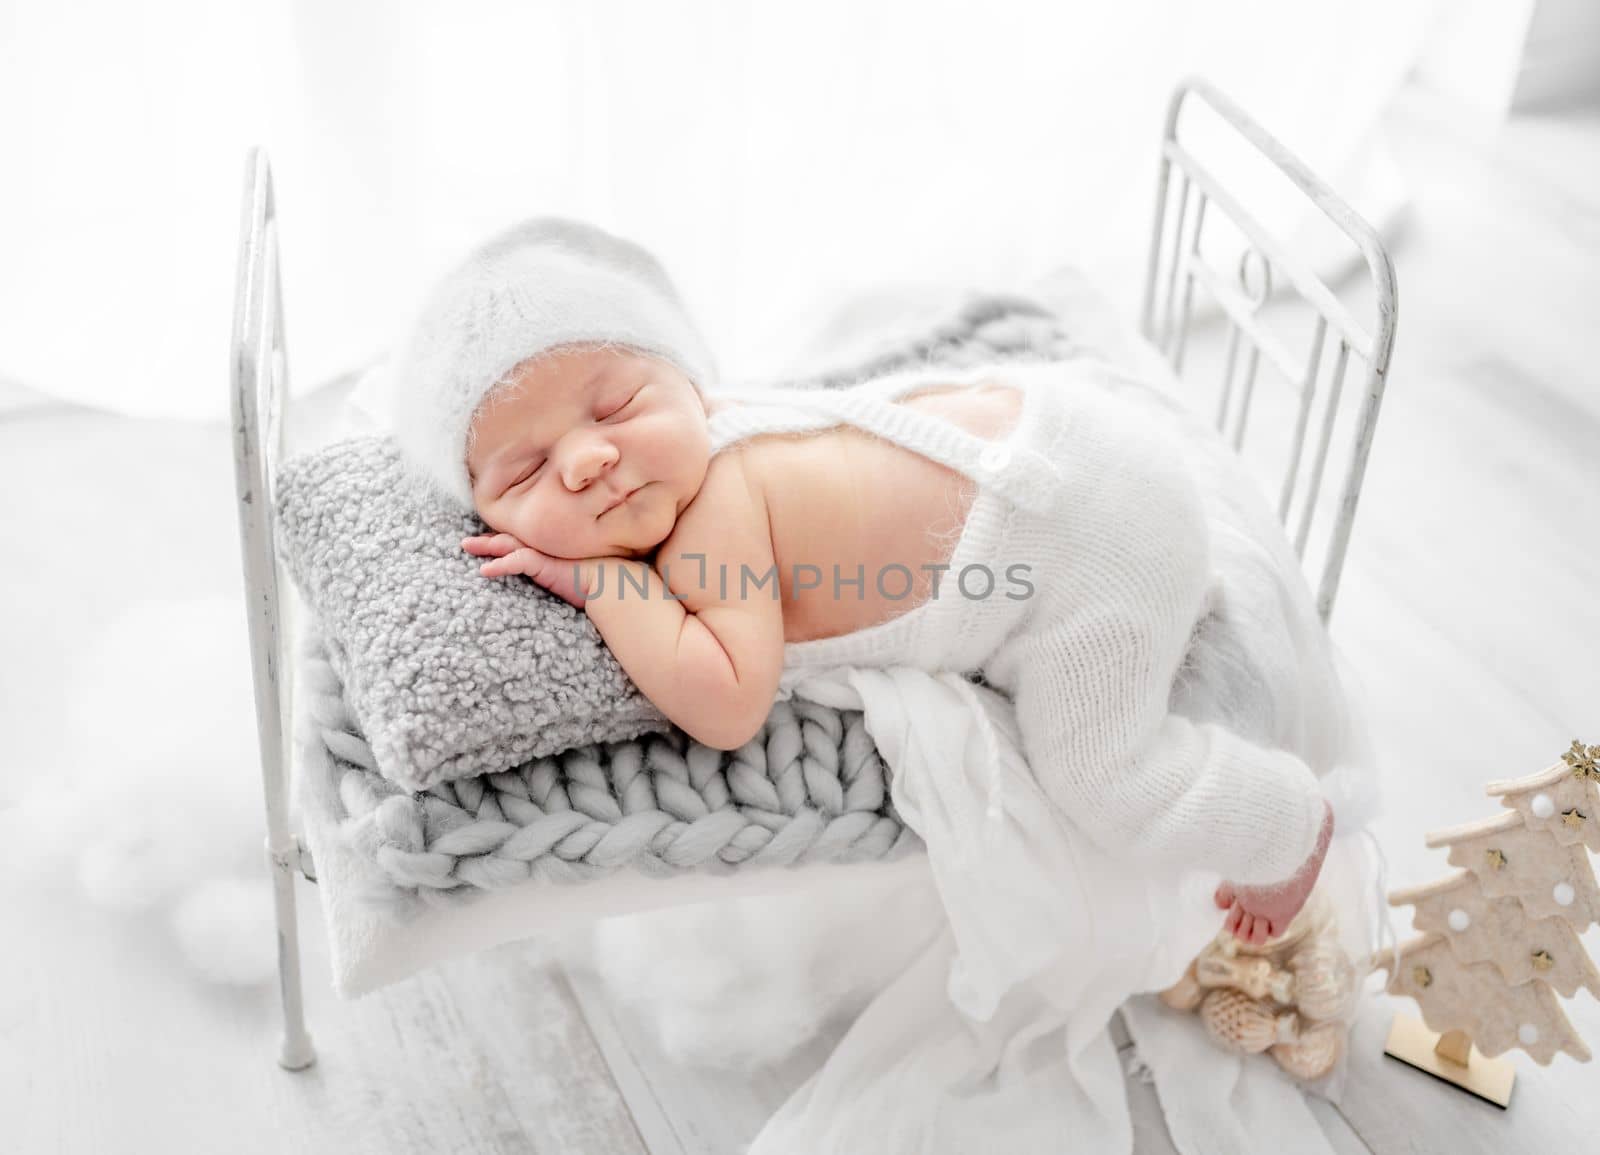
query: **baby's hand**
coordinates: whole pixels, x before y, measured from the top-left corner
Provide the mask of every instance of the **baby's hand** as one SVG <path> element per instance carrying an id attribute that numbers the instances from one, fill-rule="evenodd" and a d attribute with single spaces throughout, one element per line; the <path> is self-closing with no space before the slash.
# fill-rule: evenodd
<path id="1" fill-rule="evenodd" d="M 516 573 L 524 574 L 541 586 L 581 610 L 587 600 L 583 592 L 592 587 L 595 559 L 574 560 L 553 557 L 526 545 L 510 533 L 480 534 L 464 539 L 462 544 L 465 551 L 476 556 L 488 556 L 492 559 L 480 566 L 480 573 L 487 578 Z"/>
<path id="2" fill-rule="evenodd" d="M 1325 815 L 1317 844 L 1311 855 L 1294 876 L 1284 882 L 1266 886 L 1236 886 L 1225 882 L 1216 889 L 1214 900 L 1218 907 L 1230 911 L 1225 925 L 1241 942 L 1258 945 L 1282 934 L 1305 904 L 1316 882 L 1332 836 L 1334 822 L 1331 807 L 1325 802 Z"/>

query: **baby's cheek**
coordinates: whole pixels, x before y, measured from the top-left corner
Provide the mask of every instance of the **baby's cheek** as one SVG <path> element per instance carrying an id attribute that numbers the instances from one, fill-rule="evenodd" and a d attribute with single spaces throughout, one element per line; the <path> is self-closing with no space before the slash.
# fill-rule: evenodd
<path id="1" fill-rule="evenodd" d="M 525 543 L 542 552 L 554 556 L 568 556 L 569 552 L 567 548 L 569 535 L 553 531 L 547 521 L 526 526 L 524 532 L 518 535 Z"/>
<path id="2" fill-rule="evenodd" d="M 475 509 L 476 514 L 484 526 L 487 533 L 513 532 L 497 507 L 478 505 Z"/>
<path id="3" fill-rule="evenodd" d="M 560 557 L 584 557 L 595 556 L 594 535 L 587 525 L 578 523 L 571 517 L 546 513 L 542 516 L 531 517 L 525 527 L 527 536 L 520 536 L 523 541 L 544 553 Z"/>

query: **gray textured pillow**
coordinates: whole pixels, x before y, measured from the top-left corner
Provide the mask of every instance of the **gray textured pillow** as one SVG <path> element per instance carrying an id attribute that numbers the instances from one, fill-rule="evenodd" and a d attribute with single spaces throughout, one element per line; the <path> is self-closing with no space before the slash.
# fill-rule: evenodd
<path id="1" fill-rule="evenodd" d="M 414 792 L 441 781 L 492 772 L 581 745 L 667 731 L 671 724 L 632 683 L 585 614 L 527 579 L 487 580 L 477 572 L 480 560 L 462 550 L 462 538 L 486 530 L 476 517 L 451 510 L 413 483 L 391 439 L 359 436 L 288 461 L 280 470 L 276 495 L 278 548 L 297 587 L 326 635 L 331 663 L 344 683 L 346 698 L 383 776 Z"/>
<path id="2" fill-rule="evenodd" d="M 280 472 L 276 497 L 279 553 L 326 637 L 330 663 L 343 682 L 348 706 L 384 777 L 416 793 L 439 782 L 500 771 L 575 747 L 670 731 L 671 725 L 629 679 L 585 614 L 524 578 L 486 581 L 460 540 L 485 528 L 475 516 L 454 512 L 412 480 L 389 438 L 365 437 L 342 440 L 286 463 Z M 971 293 L 892 332 L 873 324 L 867 338 L 785 383 L 795 388 L 837 388 L 915 364 L 970 364 L 982 360 L 1062 358 L 1076 351 L 1052 310 L 1025 296 Z"/>

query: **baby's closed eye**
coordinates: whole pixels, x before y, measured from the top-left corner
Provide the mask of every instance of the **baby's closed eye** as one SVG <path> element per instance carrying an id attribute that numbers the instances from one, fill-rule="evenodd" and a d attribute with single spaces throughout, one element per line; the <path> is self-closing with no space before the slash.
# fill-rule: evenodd
<path id="1" fill-rule="evenodd" d="M 646 387 L 642 387 L 625 396 L 619 403 L 613 403 L 603 420 L 608 420 L 633 406 L 634 402 L 638 400 Z"/>

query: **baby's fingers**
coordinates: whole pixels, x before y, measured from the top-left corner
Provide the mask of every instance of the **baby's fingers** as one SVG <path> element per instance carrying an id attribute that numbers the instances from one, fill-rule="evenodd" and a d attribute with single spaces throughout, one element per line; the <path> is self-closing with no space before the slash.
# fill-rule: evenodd
<path id="1" fill-rule="evenodd" d="M 520 573 L 536 579 L 542 574 L 549 560 L 546 556 L 530 547 L 519 546 L 502 556 L 493 557 L 480 566 L 480 575 L 491 577 Z"/>
<path id="2" fill-rule="evenodd" d="M 519 548 L 525 548 L 521 542 L 511 534 L 504 533 L 478 535 L 463 539 L 462 546 L 465 551 L 476 556 L 504 556 Z"/>

